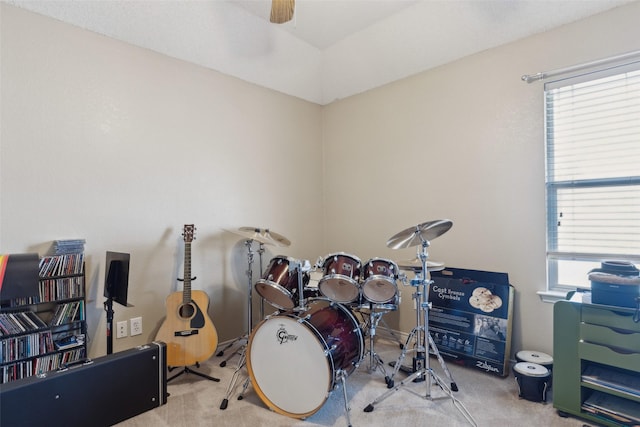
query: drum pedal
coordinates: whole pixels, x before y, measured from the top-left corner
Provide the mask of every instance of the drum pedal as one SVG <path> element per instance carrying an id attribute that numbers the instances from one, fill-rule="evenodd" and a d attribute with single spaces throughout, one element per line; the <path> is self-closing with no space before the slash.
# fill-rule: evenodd
<path id="1" fill-rule="evenodd" d="M 413 367 L 408 366 L 404 365 L 400 365 L 399 371 L 401 371 L 407 374 L 408 375 L 410 375 L 416 372 Z M 425 380 L 424 376 L 421 376 L 414 379 L 413 382 L 420 382 L 425 381 Z M 396 363 L 395 361 L 391 361 L 393 362 L 389 362 L 389 366 L 394 367 L 395 367 Z M 393 386 L 389 387 L 387 388 L 392 388 Z M 423 358 L 423 362 L 424 364 L 424 360 Z"/>

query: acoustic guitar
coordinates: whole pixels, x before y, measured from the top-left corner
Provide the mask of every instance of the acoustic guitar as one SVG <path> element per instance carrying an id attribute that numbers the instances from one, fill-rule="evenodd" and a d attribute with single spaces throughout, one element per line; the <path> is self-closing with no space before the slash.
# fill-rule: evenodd
<path id="1" fill-rule="evenodd" d="M 191 243 L 194 239 L 195 229 L 194 224 L 184 226 L 183 234 L 185 245 L 184 268 L 183 291 L 170 294 L 166 300 L 167 315 L 156 336 L 156 340 L 165 342 L 167 346 L 167 365 L 171 367 L 196 365 L 212 356 L 218 346 L 218 337 L 216 329 L 208 315 L 209 297 L 204 291 L 196 290 L 191 291 Z"/>

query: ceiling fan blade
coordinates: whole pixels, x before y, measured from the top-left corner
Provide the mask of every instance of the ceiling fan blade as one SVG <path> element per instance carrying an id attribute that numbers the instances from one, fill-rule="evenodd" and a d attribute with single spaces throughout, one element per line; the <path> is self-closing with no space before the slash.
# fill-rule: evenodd
<path id="1" fill-rule="evenodd" d="M 295 0 L 272 0 L 272 4 L 270 18 L 270 22 L 279 24 L 287 22 L 291 20 L 293 16 L 294 12 L 295 4 Z"/>

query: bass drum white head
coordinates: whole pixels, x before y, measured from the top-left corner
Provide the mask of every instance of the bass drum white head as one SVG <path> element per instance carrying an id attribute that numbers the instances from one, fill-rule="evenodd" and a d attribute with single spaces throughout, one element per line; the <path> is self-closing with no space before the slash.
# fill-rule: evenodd
<path id="1" fill-rule="evenodd" d="M 264 403 L 276 412 L 295 418 L 306 418 L 319 410 L 328 397 L 333 381 L 333 368 L 330 360 L 325 354 L 325 347 L 316 334 L 303 323 L 298 322 L 296 316 L 280 315 L 265 320 L 258 325 L 250 337 L 247 354 L 247 367 L 254 389 Z"/>

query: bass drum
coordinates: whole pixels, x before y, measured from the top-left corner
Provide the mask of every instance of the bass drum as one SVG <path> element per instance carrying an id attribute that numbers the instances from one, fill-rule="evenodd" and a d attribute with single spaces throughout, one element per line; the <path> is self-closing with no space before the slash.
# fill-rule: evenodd
<path id="1" fill-rule="evenodd" d="M 254 389 L 260 398 L 271 410 L 290 417 L 302 419 L 309 417 L 320 409 L 339 379 L 339 370 L 348 376 L 355 370 L 362 359 L 364 346 L 362 332 L 355 318 L 347 308 L 323 298 L 319 298 L 309 302 L 307 310 L 299 313 L 291 311 L 269 316 L 256 326 L 249 339 L 247 350 L 247 369 Z"/>

